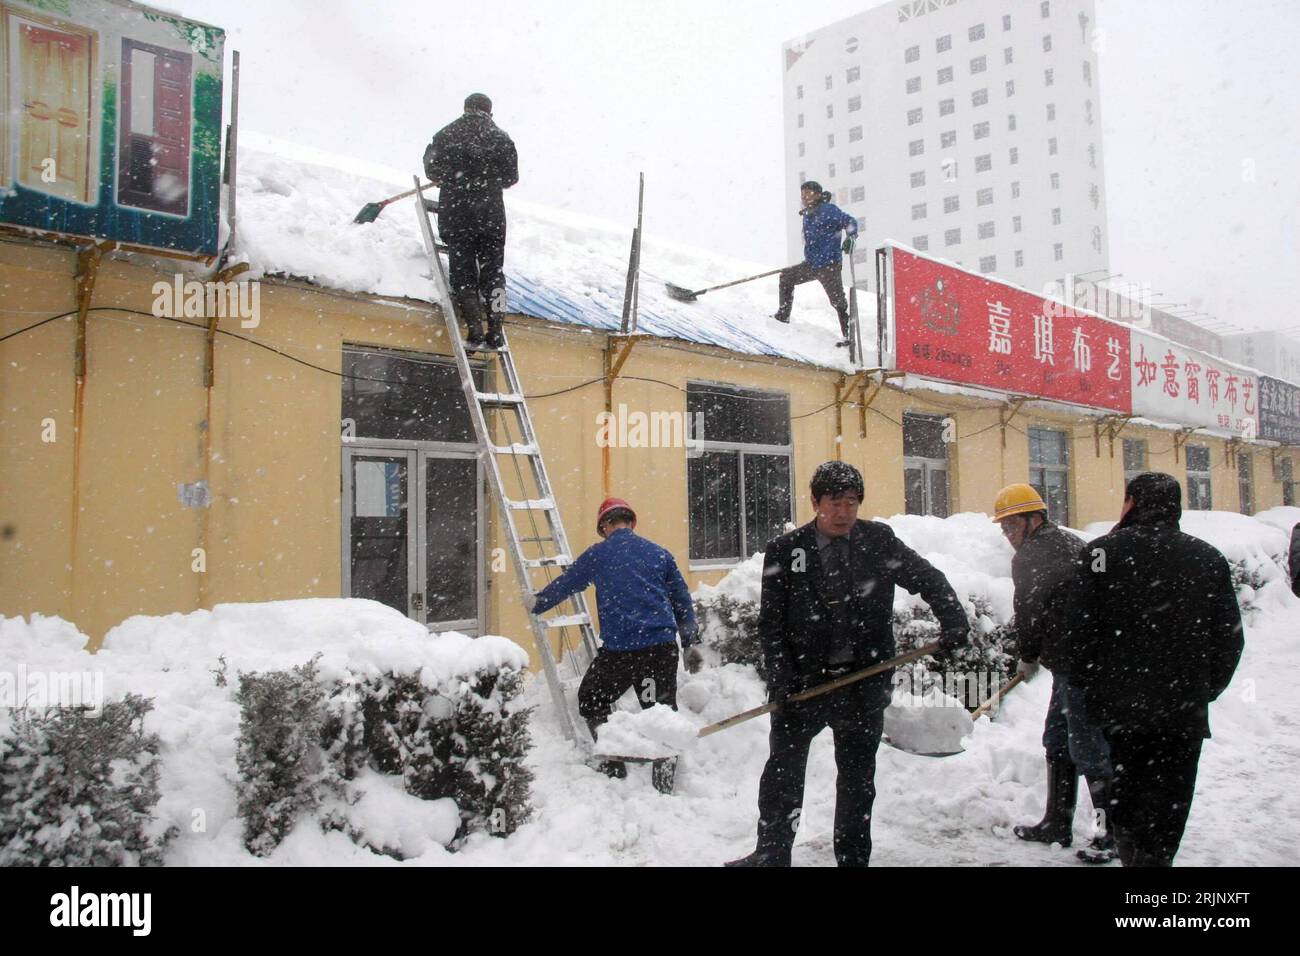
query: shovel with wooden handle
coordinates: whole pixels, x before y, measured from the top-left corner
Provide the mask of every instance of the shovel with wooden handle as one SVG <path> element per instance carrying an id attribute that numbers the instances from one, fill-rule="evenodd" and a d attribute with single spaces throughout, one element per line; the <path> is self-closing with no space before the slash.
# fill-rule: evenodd
<path id="1" fill-rule="evenodd" d="M 698 290 L 689 290 L 671 283 L 665 283 L 666 291 L 669 296 L 677 301 L 692 302 L 705 293 L 753 281 L 780 273 L 787 267 L 783 267 L 722 284 Z"/>

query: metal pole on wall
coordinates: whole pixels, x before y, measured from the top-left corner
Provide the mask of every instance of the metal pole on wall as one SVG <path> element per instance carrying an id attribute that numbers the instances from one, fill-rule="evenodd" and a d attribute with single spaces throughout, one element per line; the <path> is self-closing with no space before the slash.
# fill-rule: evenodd
<path id="1" fill-rule="evenodd" d="M 224 180 L 227 186 L 227 214 L 229 233 L 226 245 L 222 253 L 222 266 L 234 247 L 236 239 L 236 217 L 238 114 L 240 58 L 240 51 L 233 51 L 232 58 L 231 102 L 231 121 L 227 128 L 226 161 Z"/>

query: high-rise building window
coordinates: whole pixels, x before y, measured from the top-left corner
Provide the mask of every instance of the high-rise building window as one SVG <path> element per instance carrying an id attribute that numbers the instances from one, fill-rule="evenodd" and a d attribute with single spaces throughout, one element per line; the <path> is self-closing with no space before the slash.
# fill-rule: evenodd
<path id="1" fill-rule="evenodd" d="M 805 143 L 801 142 L 798 145 L 798 156 L 801 157 L 805 156 Z"/>
<path id="2" fill-rule="evenodd" d="M 1015 131 L 1017 127 L 1017 122 L 1015 114 L 1008 114 L 1008 122 L 1007 127 L 1009 131 Z"/>
<path id="3" fill-rule="evenodd" d="M 947 99 L 939 101 L 939 115 L 948 115 L 953 113 L 955 109 L 955 104 L 953 99 Z"/>
<path id="4" fill-rule="evenodd" d="M 861 186 L 857 186 L 852 188 L 850 197 L 850 201 L 855 203 L 865 201 L 865 187 Z"/>
<path id="5" fill-rule="evenodd" d="M 928 251 L 928 236 L 924 235 L 919 236 L 914 236 L 911 241 L 912 247 L 919 251 Z"/>
<path id="6" fill-rule="evenodd" d="M 924 187 L 926 181 L 925 172 L 921 170 L 919 171 L 913 171 L 910 175 L 910 184 L 912 188 Z"/>
<path id="7" fill-rule="evenodd" d="M 835 146 L 835 134 L 832 133 L 827 135 L 827 145 L 828 149 L 833 149 Z"/>
<path id="8" fill-rule="evenodd" d="M 937 70 L 937 82 L 941 85 L 953 81 L 953 66 L 947 66 Z"/>
<path id="9" fill-rule="evenodd" d="M 1013 165 L 1018 163 L 1018 147 L 1009 147 L 1009 164 Z"/>
<path id="10" fill-rule="evenodd" d="M 957 194 L 944 197 L 944 213 L 958 212 L 960 208 L 960 198 Z"/>
<path id="11" fill-rule="evenodd" d="M 992 273 L 996 271 L 996 255 L 982 256 L 979 261 L 979 271 L 984 274 Z"/>
<path id="12" fill-rule="evenodd" d="M 1050 15 L 1050 4 L 1049 0 L 1043 0 L 1040 4 L 1041 18 L 1048 18 Z"/>
<path id="13" fill-rule="evenodd" d="M 1063 250 L 1063 243 L 1055 243 L 1053 247 L 1054 251 L 1054 261 L 1062 261 L 1064 257 Z"/>
<path id="14" fill-rule="evenodd" d="M 973 42 L 983 39 L 985 35 L 984 24 L 979 24 L 969 28 L 968 33 L 968 41 Z"/>
<path id="15" fill-rule="evenodd" d="M 941 167 L 944 177 L 944 182 L 955 182 L 958 176 L 956 159 L 949 157 L 941 161 Z"/>
<path id="16" fill-rule="evenodd" d="M 801 113 L 797 115 L 797 128 L 804 128 L 804 115 Z"/>
<path id="17" fill-rule="evenodd" d="M 800 100 L 804 98 L 804 88 L 802 84 L 796 86 L 796 98 Z"/>
<path id="18" fill-rule="evenodd" d="M 1006 97 L 1011 97 L 1015 95 L 1015 85 L 1014 80 L 1008 79 L 1005 84 Z"/>
<path id="19" fill-rule="evenodd" d="M 987 187 L 977 190 L 976 197 L 978 206 L 983 206 L 992 204 L 994 200 L 994 192 L 992 187 Z"/>
<path id="20" fill-rule="evenodd" d="M 861 96 L 853 96 L 848 99 L 848 112 L 855 112 L 861 109 Z"/>
<path id="21" fill-rule="evenodd" d="M 952 38 L 950 34 L 941 36 L 936 39 L 936 52 L 940 53 L 945 52 L 951 49 Z"/>
<path id="22" fill-rule="evenodd" d="M 1003 15 L 1002 20 L 1003 31 L 1010 31 L 1012 27 L 1012 20 L 1010 15 Z"/>
<path id="23" fill-rule="evenodd" d="M 833 104 L 826 104 L 826 116 L 828 119 L 833 118 L 834 114 L 833 109 Z"/>
<path id="24" fill-rule="evenodd" d="M 1048 151 L 1049 155 L 1056 155 L 1058 152 L 1058 141 L 1056 137 L 1050 137 L 1048 140 Z"/>
<path id="25" fill-rule="evenodd" d="M 984 121 L 973 125 L 973 135 L 975 139 L 987 138 L 990 134 L 990 125 L 988 121 Z"/>
<path id="26" fill-rule="evenodd" d="M 857 217 L 856 221 L 858 226 L 859 232 L 865 231 L 866 226 L 866 222 L 865 217 Z"/>
<path id="27" fill-rule="evenodd" d="M 960 228 L 953 228 L 945 231 L 945 246 L 951 246 L 959 244 L 961 240 L 961 232 Z"/>
<path id="28" fill-rule="evenodd" d="M 921 88 L 921 79 L 919 76 L 906 79 L 906 93 L 911 94 L 919 92 Z"/>
<path id="29" fill-rule="evenodd" d="M 987 70 L 987 56 L 980 56 L 971 59 L 970 64 L 970 70 L 971 74 L 981 73 Z"/>
<path id="30" fill-rule="evenodd" d="M 1011 184 L 1011 197 L 1015 199 L 1020 197 L 1020 181 L 1013 181 Z"/>
<path id="31" fill-rule="evenodd" d="M 991 155 L 986 154 L 975 157 L 975 168 L 976 172 L 983 172 L 991 170 L 992 166 Z"/>
<path id="32" fill-rule="evenodd" d="M 1047 121 L 1056 121 L 1056 107 L 1054 103 L 1050 103 L 1046 105 Z"/>
<path id="33" fill-rule="evenodd" d="M 1046 68 L 1044 71 L 1045 85 L 1050 86 L 1054 85 L 1054 72 L 1053 68 Z"/>
<path id="34" fill-rule="evenodd" d="M 860 81 L 860 67 L 856 66 L 847 68 L 846 73 L 846 82 L 849 83 Z"/>
<path id="35" fill-rule="evenodd" d="M 919 124 L 922 120 L 922 109 L 918 107 L 914 109 L 909 110 L 907 114 L 907 122 L 909 126 Z"/>
<path id="36" fill-rule="evenodd" d="M 1188 444 L 1184 446 L 1187 475 L 1187 503 L 1189 510 L 1210 510 L 1212 506 L 1211 479 L 1211 459 L 1209 446 Z"/>
<path id="37" fill-rule="evenodd" d="M 861 154 L 850 158 L 850 172 L 858 172 L 863 170 L 864 166 L 864 158 Z"/>
<path id="38" fill-rule="evenodd" d="M 1017 215 L 1012 217 L 1013 232 L 1018 233 L 1022 231 L 1022 221 L 1021 216 Z"/>
<path id="39" fill-rule="evenodd" d="M 1004 64 L 1012 64 L 1014 61 L 1014 53 L 1013 48 L 1009 47 L 1004 49 Z"/>
<path id="40" fill-rule="evenodd" d="M 1060 225 L 1062 221 L 1061 210 L 1059 207 L 1051 209 L 1051 217 L 1053 225 Z"/>
<path id="41" fill-rule="evenodd" d="M 979 106 L 986 105 L 988 101 L 988 92 L 986 88 L 983 88 L 972 92 L 972 106 Z"/>
<path id="42" fill-rule="evenodd" d="M 920 53 L 920 49 L 918 45 L 909 46 L 905 51 L 905 63 L 911 63 L 919 60 Z"/>
<path id="43" fill-rule="evenodd" d="M 1082 65 L 1083 77 L 1088 86 L 1092 86 L 1092 72 L 1091 63 L 1088 61 L 1084 61 Z"/>
<path id="44" fill-rule="evenodd" d="M 916 156 L 924 154 L 924 139 L 909 141 L 909 156 Z"/>
<path id="45" fill-rule="evenodd" d="M 825 75 L 825 89 L 829 90 L 832 89 L 833 83 L 833 79 L 832 75 Z"/>
<path id="46" fill-rule="evenodd" d="M 992 220 L 978 224 L 977 230 L 977 236 L 981 239 L 993 238 L 995 235 L 995 224 Z"/>
<path id="47" fill-rule="evenodd" d="M 849 129 L 849 142 L 855 142 L 860 141 L 863 137 L 863 126 L 856 126 Z"/>
<path id="48" fill-rule="evenodd" d="M 1043 52 L 1049 52 L 1052 50 L 1052 38 L 1050 34 L 1043 36 L 1042 40 Z"/>
<path id="49" fill-rule="evenodd" d="M 836 163 L 828 163 L 828 178 L 834 178 L 836 175 Z"/>
<path id="50" fill-rule="evenodd" d="M 1024 259 L 1023 250 L 1016 250 L 1014 254 L 1014 263 L 1017 268 L 1023 267 L 1024 263 Z"/>
<path id="51" fill-rule="evenodd" d="M 954 146 L 956 142 L 956 130 L 949 130 L 941 133 L 941 148 L 948 148 Z"/>
<path id="52" fill-rule="evenodd" d="M 927 203 L 920 203 L 918 204 L 913 204 L 911 208 L 911 217 L 913 221 L 918 220 L 925 219 L 927 215 Z"/>
<path id="53" fill-rule="evenodd" d="M 1052 172 L 1050 175 L 1050 184 L 1052 189 L 1056 190 L 1060 188 L 1060 176 L 1059 172 Z"/>

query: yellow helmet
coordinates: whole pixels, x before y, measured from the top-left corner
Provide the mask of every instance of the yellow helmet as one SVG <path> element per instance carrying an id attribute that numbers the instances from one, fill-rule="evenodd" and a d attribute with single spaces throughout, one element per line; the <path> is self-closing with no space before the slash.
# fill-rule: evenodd
<path id="1" fill-rule="evenodd" d="M 1000 491 L 995 500 L 993 521 L 999 522 L 1005 518 L 1015 515 L 1048 510 L 1046 505 L 1037 491 L 1030 484 L 1016 483 L 1007 486 Z"/>

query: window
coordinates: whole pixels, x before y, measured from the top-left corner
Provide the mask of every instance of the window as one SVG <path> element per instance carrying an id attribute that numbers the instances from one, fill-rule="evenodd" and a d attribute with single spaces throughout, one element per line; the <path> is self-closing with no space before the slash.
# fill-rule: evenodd
<path id="1" fill-rule="evenodd" d="M 860 67 L 855 66 L 853 67 L 849 67 L 846 71 L 846 83 L 856 82 L 860 80 Z"/>
<path id="2" fill-rule="evenodd" d="M 1085 82 L 1088 86 L 1092 86 L 1092 74 L 1091 63 L 1088 61 L 1084 61 L 1082 65 L 1083 77 Z"/>
<path id="3" fill-rule="evenodd" d="M 1054 190 L 1059 190 L 1060 186 L 1060 175 L 1057 171 L 1050 174 L 1050 187 Z"/>
<path id="4" fill-rule="evenodd" d="M 832 89 L 833 81 L 832 75 L 825 75 L 825 89 L 829 90 Z"/>
<path id="5" fill-rule="evenodd" d="M 1282 485 L 1282 505 L 1289 507 L 1295 506 L 1296 497 L 1295 492 L 1296 484 L 1293 480 L 1293 463 L 1289 456 L 1278 459 L 1276 469 L 1277 479 Z"/>
<path id="6" fill-rule="evenodd" d="M 992 166 L 991 155 L 986 154 L 975 157 L 975 168 L 976 172 L 985 172 L 991 170 Z"/>
<path id="7" fill-rule="evenodd" d="M 1013 199 L 1020 197 L 1020 181 L 1013 181 L 1011 184 L 1011 195 Z"/>
<path id="8" fill-rule="evenodd" d="M 833 149 L 835 145 L 835 135 L 832 133 L 827 135 L 827 148 Z"/>
<path id="9" fill-rule="evenodd" d="M 863 170 L 864 166 L 864 158 L 861 154 L 850 158 L 850 172 L 858 172 Z"/>
<path id="10" fill-rule="evenodd" d="M 1024 263 L 1024 259 L 1023 250 L 1016 250 L 1014 254 L 1014 261 L 1017 268 L 1023 267 Z"/>
<path id="11" fill-rule="evenodd" d="M 952 39 L 950 34 L 938 37 L 936 41 L 936 52 L 940 53 L 945 52 L 951 49 L 951 45 Z"/>
<path id="12" fill-rule="evenodd" d="M 849 142 L 861 141 L 863 134 L 863 126 L 856 126 L 849 129 Z"/>
<path id="13" fill-rule="evenodd" d="M 1054 103 L 1050 103 L 1046 105 L 1047 121 L 1055 121 L 1056 117 L 1056 108 Z"/>
<path id="14" fill-rule="evenodd" d="M 970 70 L 971 74 L 981 73 L 987 71 L 987 60 L 986 56 L 980 56 L 970 59 Z"/>
<path id="15" fill-rule="evenodd" d="M 955 103 L 953 99 L 940 100 L 939 107 L 939 114 L 942 116 L 952 114 L 955 109 Z"/>
<path id="16" fill-rule="evenodd" d="M 859 232 L 865 231 L 866 224 L 865 217 L 857 217 L 856 221 L 858 226 Z"/>
<path id="17" fill-rule="evenodd" d="M 350 348 L 343 349 L 343 415 L 355 422 L 355 435 L 368 439 L 407 441 L 430 441 L 472 445 L 476 440 L 456 365 L 431 356 L 415 359 L 408 353 L 397 353 L 368 348 Z M 476 370 L 475 379 L 481 384 L 481 372 Z"/>
<path id="18" fill-rule="evenodd" d="M 927 203 L 920 203 L 918 204 L 913 204 L 911 208 L 911 217 L 913 221 L 925 219 L 927 215 Z"/>
<path id="19" fill-rule="evenodd" d="M 688 459 L 689 559 L 720 562 L 740 560 L 763 548 L 766 542 L 782 532 L 784 524 L 792 518 L 790 403 L 785 394 L 752 391 L 724 385 L 687 383 L 688 422 L 695 422 L 697 412 L 703 415 L 705 439 L 701 456 Z"/>
<path id="20" fill-rule="evenodd" d="M 956 131 L 953 130 L 941 132 L 941 148 L 948 148 L 954 146 L 956 142 Z"/>
<path id="21" fill-rule="evenodd" d="M 861 186 L 852 187 L 850 202 L 861 202 L 865 201 L 865 187 Z"/>
<path id="22" fill-rule="evenodd" d="M 826 117 L 829 119 L 833 118 L 834 115 L 833 110 L 833 104 L 827 104 L 826 109 Z"/>
<path id="23" fill-rule="evenodd" d="M 944 438 L 946 424 L 945 417 L 904 412 L 903 418 L 904 484 L 906 513 L 947 517 L 950 510 L 948 474 L 948 448 Z"/>
<path id="24" fill-rule="evenodd" d="M 800 100 L 804 98 L 804 88 L 802 84 L 796 86 L 796 98 Z"/>
<path id="25" fill-rule="evenodd" d="M 797 115 L 797 128 L 804 128 L 804 115 L 801 113 Z"/>
<path id="26" fill-rule="evenodd" d="M 995 234 L 995 225 L 993 221 L 988 221 L 979 224 L 977 228 L 978 238 L 982 239 L 993 238 Z"/>
<path id="27" fill-rule="evenodd" d="M 1062 261 L 1064 257 L 1063 254 L 1063 243 L 1055 243 L 1053 247 L 1054 251 L 1054 261 Z"/>
<path id="28" fill-rule="evenodd" d="M 973 130 L 973 135 L 975 139 L 987 138 L 990 134 L 990 124 L 987 120 L 974 125 Z"/>
<path id="29" fill-rule="evenodd" d="M 1012 221 L 1013 233 L 1018 233 L 1022 231 L 1022 221 L 1021 216 L 1017 215 L 1012 217 Z"/>
<path id="30" fill-rule="evenodd" d="M 1187 475 L 1187 506 L 1189 510 L 1212 510 L 1211 476 L 1211 461 L 1210 450 L 1208 446 L 1188 444 L 1184 446 Z"/>
<path id="31" fill-rule="evenodd" d="M 928 236 L 924 235 L 919 236 L 914 236 L 911 243 L 914 248 L 920 251 L 928 251 Z"/>
<path id="32" fill-rule="evenodd" d="M 957 161 L 950 157 L 943 159 L 941 166 L 945 182 L 955 182 L 957 178 Z"/>
<path id="33" fill-rule="evenodd" d="M 941 85 L 953 81 L 953 69 L 950 65 L 937 71 L 937 82 Z"/>
<path id="34" fill-rule="evenodd" d="M 1010 15 L 1003 15 L 1002 20 L 1003 31 L 1010 31 L 1012 27 L 1012 21 Z"/>
<path id="35" fill-rule="evenodd" d="M 1043 0 L 1040 4 L 1041 18 L 1048 18 L 1050 15 L 1050 4 L 1049 0 Z"/>
<path id="36" fill-rule="evenodd" d="M 861 109 L 861 96 L 853 96 L 848 99 L 848 112 L 855 112 Z"/>
<path id="37" fill-rule="evenodd" d="M 968 33 L 968 41 L 973 42 L 983 39 L 985 35 L 984 27 L 982 23 L 969 28 Z"/>
<path id="38" fill-rule="evenodd" d="M 908 125 L 916 125 L 922 121 L 922 109 L 918 107 L 908 111 L 907 118 Z"/>
<path id="39" fill-rule="evenodd" d="M 1054 72 L 1053 68 L 1046 68 L 1044 71 L 1045 86 L 1050 86 L 1054 85 Z"/>
<path id="40" fill-rule="evenodd" d="M 996 271 L 996 255 L 982 256 L 979 261 L 979 271 L 984 274 L 992 273 Z"/>
<path id="41" fill-rule="evenodd" d="M 1051 52 L 1052 48 L 1052 39 L 1051 35 L 1044 35 L 1042 39 L 1043 52 Z"/>
<path id="42" fill-rule="evenodd" d="M 1037 491 L 1047 505 L 1049 517 L 1053 523 L 1069 526 L 1069 442 L 1066 432 L 1030 426 L 1029 431 L 1029 482 Z"/>
<path id="43" fill-rule="evenodd" d="M 918 45 L 909 46 L 905 51 L 905 63 L 911 63 L 919 60 L 920 53 L 920 49 Z"/>
<path id="44" fill-rule="evenodd" d="M 1126 488 L 1129 482 L 1139 474 L 1147 471 L 1147 441 L 1140 439 L 1123 439 L 1124 480 Z"/>
<path id="45" fill-rule="evenodd" d="M 960 199 L 958 195 L 951 195 L 944 198 L 944 213 L 958 212 L 960 208 Z"/>
<path id="46" fill-rule="evenodd" d="M 909 142 L 909 156 L 916 156 L 924 154 L 924 139 L 919 139 Z"/>
<path id="47" fill-rule="evenodd" d="M 990 187 L 978 189 L 976 194 L 977 200 L 977 206 L 983 206 L 992 204 L 994 200 L 994 190 Z"/>
<path id="48" fill-rule="evenodd" d="M 972 106 L 979 106 L 986 105 L 988 101 L 988 92 L 986 88 L 981 88 L 983 89 L 975 90 L 972 94 Z"/>
<path id="49" fill-rule="evenodd" d="M 1056 137 L 1050 137 L 1048 140 L 1048 151 L 1049 155 L 1056 155 L 1058 152 L 1058 141 Z"/>
<path id="50" fill-rule="evenodd" d="M 1061 211 L 1059 207 L 1051 209 L 1051 217 L 1053 225 L 1061 225 Z"/>
<path id="51" fill-rule="evenodd" d="M 910 175 L 910 184 L 912 188 L 924 187 L 926 180 L 925 173 L 922 169 L 921 171 L 913 171 Z"/>
<path id="52" fill-rule="evenodd" d="M 906 79 L 906 93 L 911 94 L 919 92 L 921 88 L 921 79 L 919 76 Z"/>
<path id="53" fill-rule="evenodd" d="M 1012 64 L 1014 61 L 1014 53 L 1013 48 L 1009 47 L 1004 48 L 1004 64 Z"/>
<path id="54" fill-rule="evenodd" d="M 124 38 L 122 44 L 117 197 L 119 204 L 181 216 L 189 214 L 191 182 L 191 87 L 192 55 Z M 58 33 L 23 26 L 24 35 L 40 46 L 30 52 L 34 63 L 50 56 L 58 66 L 45 66 L 45 71 L 59 71 L 59 81 L 70 85 L 71 93 L 65 93 L 63 103 L 55 102 L 58 127 L 49 131 L 44 152 L 32 142 L 33 156 L 55 156 L 56 189 L 68 175 L 79 190 L 84 181 L 88 160 L 82 147 L 64 145 L 69 141 L 81 142 L 86 126 L 85 105 L 76 99 L 78 87 L 84 84 L 86 38 L 76 34 Z M 73 171 L 65 175 L 63 163 L 67 155 L 73 156 Z M 82 80 L 63 76 L 64 71 L 83 71 Z M 76 134 L 78 117 L 83 134 Z M 30 161 L 39 168 L 39 158 Z"/>
<path id="55" fill-rule="evenodd" d="M 959 244 L 961 240 L 961 232 L 960 228 L 953 228 L 945 231 L 945 246 L 951 246 Z"/>
<path id="56" fill-rule="evenodd" d="M 1018 163 L 1018 147 L 1010 147 L 1009 152 L 1009 164 L 1013 165 Z"/>
<path id="57" fill-rule="evenodd" d="M 1008 98 L 1015 95 L 1015 85 L 1014 80 L 1008 79 L 1005 84 L 1005 94 Z"/>
<path id="58" fill-rule="evenodd" d="M 1008 131 L 1015 131 L 1017 128 L 1017 122 L 1015 114 L 1008 114 Z"/>
<path id="59" fill-rule="evenodd" d="M 805 143 L 801 142 L 797 145 L 797 156 L 801 157 L 805 156 Z"/>
<path id="60" fill-rule="evenodd" d="M 828 177 L 833 179 L 836 175 L 836 163 L 828 163 Z"/>

